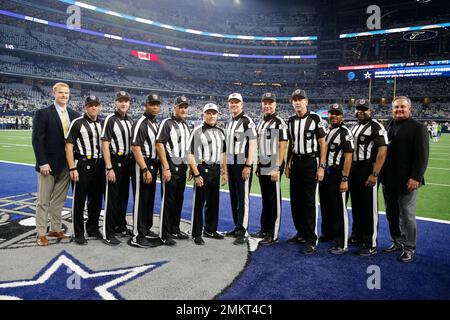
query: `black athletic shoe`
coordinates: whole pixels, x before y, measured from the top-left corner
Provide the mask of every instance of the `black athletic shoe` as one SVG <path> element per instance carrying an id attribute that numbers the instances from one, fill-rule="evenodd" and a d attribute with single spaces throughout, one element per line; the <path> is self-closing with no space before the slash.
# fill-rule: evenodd
<path id="1" fill-rule="evenodd" d="M 255 233 L 251 233 L 250 236 L 256 238 L 265 238 L 267 235 L 267 233 L 261 230 Z"/>
<path id="2" fill-rule="evenodd" d="M 225 235 L 225 236 L 229 237 L 233 237 L 236 238 L 237 236 L 237 232 L 234 228 L 234 230 L 226 232 Z"/>
<path id="3" fill-rule="evenodd" d="M 74 238 L 74 242 L 78 245 L 87 245 L 88 243 L 88 241 L 83 237 L 79 237 L 81 238 Z"/>
<path id="4" fill-rule="evenodd" d="M 296 244 L 302 243 L 306 243 L 306 240 L 302 237 L 297 234 L 295 236 L 287 240 L 288 243 L 293 244 L 298 243 Z"/>
<path id="5" fill-rule="evenodd" d="M 248 240 L 245 236 L 239 235 L 241 236 L 236 236 L 238 237 L 234 240 L 233 244 L 236 245 L 240 245 L 244 244 L 248 242 Z"/>
<path id="6" fill-rule="evenodd" d="M 341 247 L 333 247 L 329 249 L 328 252 L 335 255 L 340 255 L 345 253 L 348 252 L 348 249 L 345 249 Z"/>
<path id="7" fill-rule="evenodd" d="M 208 238 L 219 239 L 219 240 L 224 239 L 224 236 L 215 231 L 216 232 L 209 233 L 211 232 L 204 231 L 203 234 L 203 236 Z"/>
<path id="8" fill-rule="evenodd" d="M 272 237 L 274 236 L 270 235 L 265 235 L 267 236 L 263 238 L 259 243 L 261 245 L 270 245 L 276 242 L 277 240 Z"/>
<path id="9" fill-rule="evenodd" d="M 194 238 L 194 243 L 197 245 L 204 245 L 205 243 L 202 237 L 200 236 Z"/>
<path id="10" fill-rule="evenodd" d="M 151 238 L 149 239 L 157 238 L 160 236 L 156 233 L 150 230 L 149 230 L 146 236 L 146 238 Z"/>
<path id="11" fill-rule="evenodd" d="M 168 246 L 172 246 L 176 245 L 176 241 L 170 237 L 167 237 L 169 238 L 163 239 L 164 245 Z"/>
<path id="12" fill-rule="evenodd" d="M 376 254 L 377 252 L 377 248 L 375 247 L 367 247 L 363 246 L 360 250 L 356 252 L 357 255 L 362 256 L 371 256 Z"/>
<path id="13" fill-rule="evenodd" d="M 151 247 L 151 243 L 144 237 L 145 238 L 140 238 L 136 239 L 136 242 L 132 237 L 130 240 L 129 244 L 132 246 L 140 248 L 147 248 Z"/>
<path id="14" fill-rule="evenodd" d="M 384 249 L 383 252 L 389 253 L 398 251 L 402 250 L 402 246 L 400 244 L 394 243 L 392 245 Z"/>
<path id="15" fill-rule="evenodd" d="M 180 240 L 184 240 L 189 238 L 189 236 L 184 232 L 180 231 L 176 232 L 178 233 L 172 234 L 172 237 Z"/>
<path id="16" fill-rule="evenodd" d="M 411 262 L 413 260 L 413 256 L 414 254 L 412 252 L 404 250 L 401 255 L 397 258 L 398 261 L 403 262 Z"/>
<path id="17" fill-rule="evenodd" d="M 311 245 L 306 245 L 302 250 L 301 252 L 304 254 L 308 255 L 312 254 L 316 252 L 317 248 L 315 245 L 309 244 Z"/>
<path id="18" fill-rule="evenodd" d="M 105 239 L 103 240 L 104 242 L 105 243 L 112 246 L 116 246 L 122 243 L 121 242 L 120 240 L 119 240 L 114 236 L 110 237 L 109 239 Z"/>

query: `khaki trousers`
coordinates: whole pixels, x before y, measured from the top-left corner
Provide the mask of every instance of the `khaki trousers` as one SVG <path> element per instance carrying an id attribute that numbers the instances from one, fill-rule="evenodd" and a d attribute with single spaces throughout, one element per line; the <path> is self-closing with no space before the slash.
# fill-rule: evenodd
<path id="1" fill-rule="evenodd" d="M 62 172 L 57 176 L 55 177 L 51 175 L 45 176 L 37 172 L 38 178 L 38 188 L 36 214 L 36 229 L 38 236 L 44 236 L 46 235 L 48 220 L 50 215 L 50 231 L 58 232 L 61 231 L 61 214 L 68 191 L 70 179 L 68 169 L 64 168 Z"/>

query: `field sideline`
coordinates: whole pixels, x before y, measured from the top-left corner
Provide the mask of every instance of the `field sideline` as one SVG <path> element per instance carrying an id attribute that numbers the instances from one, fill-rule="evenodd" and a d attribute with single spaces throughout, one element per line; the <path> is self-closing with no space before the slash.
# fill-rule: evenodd
<path id="1" fill-rule="evenodd" d="M 450 220 L 450 134 L 444 134 L 438 143 L 430 142 L 430 158 L 425 178 L 426 186 L 420 189 L 417 206 L 417 215 L 424 217 L 446 220 Z M 34 164 L 35 160 L 31 144 L 31 131 L 4 130 L 0 130 L 0 160 L 24 163 Z M 282 183 L 282 196 L 289 199 L 289 185 L 288 180 L 283 176 Z M 260 194 L 259 183 L 254 175 L 251 192 L 256 194 Z M 384 211 L 384 206 L 383 201 L 380 201 L 380 210 Z M 380 189 L 380 200 L 382 198 Z"/>

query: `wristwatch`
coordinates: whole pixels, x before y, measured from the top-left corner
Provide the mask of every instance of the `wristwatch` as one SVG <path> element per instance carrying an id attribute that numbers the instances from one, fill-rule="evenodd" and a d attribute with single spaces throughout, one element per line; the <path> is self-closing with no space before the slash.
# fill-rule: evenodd
<path id="1" fill-rule="evenodd" d="M 342 176 L 341 181 L 344 182 L 348 182 L 348 176 Z"/>
<path id="2" fill-rule="evenodd" d="M 372 172 L 371 175 L 375 177 L 378 177 L 379 174 L 376 172 Z"/>
<path id="3" fill-rule="evenodd" d="M 253 165 L 245 164 L 244 163 L 244 167 L 251 168 L 252 166 Z"/>
<path id="4" fill-rule="evenodd" d="M 318 167 L 325 169 L 326 168 L 326 164 L 322 163 L 318 165 L 320 166 Z"/>

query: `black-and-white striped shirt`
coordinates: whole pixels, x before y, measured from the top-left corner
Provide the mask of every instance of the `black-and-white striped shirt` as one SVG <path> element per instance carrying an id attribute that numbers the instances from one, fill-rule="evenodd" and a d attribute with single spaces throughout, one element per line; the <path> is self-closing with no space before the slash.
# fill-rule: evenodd
<path id="1" fill-rule="evenodd" d="M 107 116 L 105 120 L 101 139 L 110 142 L 110 150 L 111 154 L 116 155 L 129 155 L 131 152 L 131 135 L 132 121 L 126 114 L 123 118 L 117 110 L 115 113 Z"/>
<path id="2" fill-rule="evenodd" d="M 332 129 L 326 135 L 327 148 L 326 163 L 327 166 L 338 166 L 343 165 L 344 157 L 343 159 L 344 153 L 353 153 L 354 148 L 353 136 L 349 128 L 342 124 Z"/>
<path id="3" fill-rule="evenodd" d="M 374 119 L 370 119 L 362 123 L 359 123 L 352 128 L 352 133 L 354 137 L 355 145 L 355 150 L 353 156 L 353 161 L 356 162 L 361 161 L 365 161 L 369 160 L 373 162 L 376 160 L 377 148 L 381 146 L 387 146 L 388 142 L 387 133 L 383 125 Z"/>
<path id="4" fill-rule="evenodd" d="M 166 152 L 166 156 L 174 162 L 176 160 L 180 164 L 186 162 L 186 152 L 188 148 L 189 139 L 190 135 L 190 131 L 187 123 L 183 120 L 181 121 L 176 119 L 174 115 L 173 117 L 165 119 L 161 122 L 156 139 L 157 139 L 157 143 L 161 143 L 165 146 Z"/>
<path id="5" fill-rule="evenodd" d="M 314 154 L 319 155 L 319 146 L 318 139 L 325 137 L 326 133 L 320 115 L 313 112 L 308 111 L 303 117 L 293 116 L 288 119 L 288 131 L 289 139 L 291 142 L 292 153 L 296 155 L 310 155 Z"/>
<path id="6" fill-rule="evenodd" d="M 86 114 L 81 117 L 74 119 L 71 123 L 69 129 L 65 138 L 66 142 L 70 143 L 74 145 L 74 150 L 75 156 L 85 156 L 89 158 L 93 158 L 97 159 L 102 157 L 101 145 L 100 136 L 102 129 L 101 125 L 97 117 L 97 121 L 94 121 Z"/>
<path id="7" fill-rule="evenodd" d="M 273 115 L 266 116 L 259 122 L 256 129 L 258 137 L 258 145 L 259 163 L 262 165 L 270 165 L 272 155 L 276 157 L 271 161 L 277 161 L 278 151 L 279 145 L 279 141 L 288 141 L 288 127 L 285 121 L 281 118 L 275 114 L 271 114 Z"/>
<path id="8" fill-rule="evenodd" d="M 256 139 L 257 137 L 256 129 L 255 131 L 256 126 L 252 119 L 243 112 L 235 117 L 231 119 L 228 123 L 226 127 L 226 145 L 228 161 L 228 164 L 244 164 L 248 156 L 249 147 L 248 143 L 250 139 Z"/>
<path id="9" fill-rule="evenodd" d="M 205 123 L 196 127 L 191 134 L 189 142 L 190 151 L 194 156 L 197 164 L 203 163 L 210 164 L 220 164 L 222 159 L 222 154 L 226 151 L 225 136 L 224 131 L 220 128 L 216 126 L 211 126 Z"/>
<path id="10" fill-rule="evenodd" d="M 155 118 L 144 114 L 133 124 L 132 131 L 132 146 L 140 146 L 142 154 L 144 158 L 148 158 L 153 160 L 157 160 L 156 145 L 156 137 L 158 130 L 158 125 Z"/>

